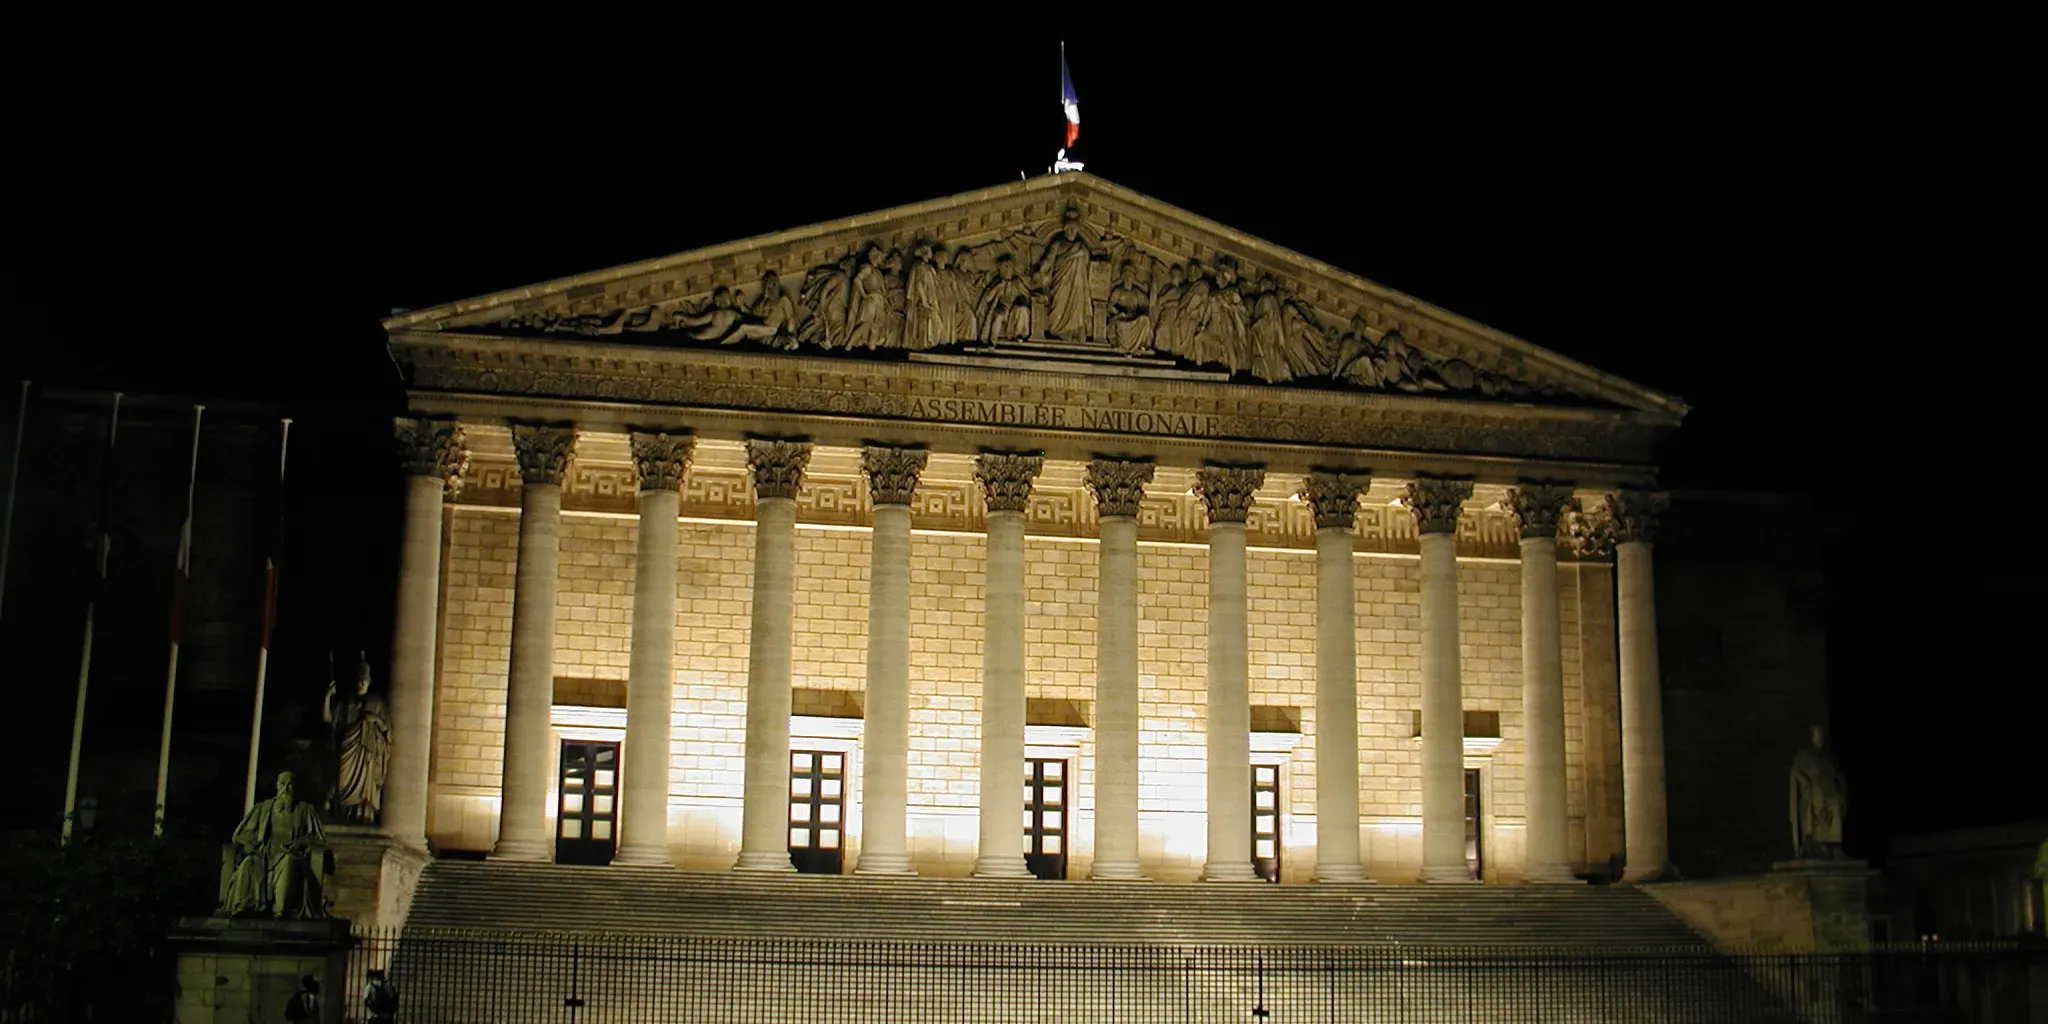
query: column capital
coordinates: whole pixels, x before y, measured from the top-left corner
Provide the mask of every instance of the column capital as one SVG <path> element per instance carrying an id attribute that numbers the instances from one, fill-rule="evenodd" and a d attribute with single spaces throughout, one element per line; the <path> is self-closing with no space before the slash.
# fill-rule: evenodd
<path id="1" fill-rule="evenodd" d="M 424 417 L 395 417 L 394 434 L 402 467 L 407 475 L 437 477 L 442 479 L 447 492 L 452 495 L 457 491 L 469 460 L 466 433 L 457 421 Z"/>
<path id="2" fill-rule="evenodd" d="M 686 433 L 671 433 L 660 431 L 630 430 L 629 435 L 631 454 L 642 491 L 678 491 L 692 456 L 694 439 Z"/>
<path id="3" fill-rule="evenodd" d="M 976 457 L 975 478 L 984 489 L 986 507 L 990 512 L 1003 511 L 1023 512 L 1027 505 L 1033 481 L 1043 468 L 1043 455 L 1032 453 L 984 452 Z"/>
<path id="4" fill-rule="evenodd" d="M 923 449 L 871 445 L 862 447 L 861 464 L 869 485 L 871 505 L 910 505 L 922 471 L 928 464 L 929 452 Z"/>
<path id="5" fill-rule="evenodd" d="M 1601 510 L 1586 512 L 1576 500 L 1566 509 L 1562 519 L 1564 542 L 1581 561 L 1611 561 L 1614 555 L 1615 533 L 1613 521 Z"/>
<path id="6" fill-rule="evenodd" d="M 510 429 L 516 459 L 523 481 L 529 484 L 562 485 L 577 444 L 577 435 L 572 423 L 534 423 L 514 421 Z"/>
<path id="7" fill-rule="evenodd" d="M 1622 489 L 1604 496 L 1604 515 L 1612 524 L 1616 544 L 1638 541 L 1648 543 L 1653 541 L 1661 517 L 1668 509 L 1668 496 L 1661 493 L 1636 489 Z"/>
<path id="8" fill-rule="evenodd" d="M 1096 458 L 1089 463 L 1085 472 L 1085 482 L 1095 499 L 1099 518 L 1136 518 L 1143 501 L 1145 485 L 1155 480 L 1156 466 L 1151 462 Z"/>
<path id="9" fill-rule="evenodd" d="M 1196 475 L 1195 490 L 1206 506 L 1208 518 L 1211 523 L 1246 523 L 1255 490 L 1264 484 L 1265 472 L 1264 467 L 1246 466 L 1210 465 L 1199 468 Z"/>
<path id="10" fill-rule="evenodd" d="M 1521 539 L 1555 539 L 1562 519 L 1568 509 L 1574 507 L 1573 488 L 1569 482 L 1526 481 L 1508 490 L 1502 503 L 1518 522 Z"/>
<path id="11" fill-rule="evenodd" d="M 803 477 L 814 447 L 809 441 L 763 438 L 749 438 L 746 442 L 747 460 L 753 480 L 757 499 L 794 499 L 802 486 Z"/>
<path id="12" fill-rule="evenodd" d="M 1455 533 L 1464 502 L 1474 494 L 1474 482 L 1467 478 L 1423 477 L 1407 483 L 1403 501 L 1414 515 L 1420 534 Z"/>
<path id="13" fill-rule="evenodd" d="M 1359 495 L 1370 485 L 1370 474 L 1361 472 L 1333 471 L 1316 470 L 1306 475 L 1298 495 L 1313 508 L 1316 527 L 1321 528 L 1335 527 L 1349 530 L 1355 526 Z"/>

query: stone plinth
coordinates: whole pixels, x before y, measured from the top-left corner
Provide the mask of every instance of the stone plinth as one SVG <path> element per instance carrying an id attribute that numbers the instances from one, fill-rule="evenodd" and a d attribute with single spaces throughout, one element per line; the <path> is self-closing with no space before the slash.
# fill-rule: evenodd
<path id="1" fill-rule="evenodd" d="M 330 913 L 369 930 L 392 931 L 403 926 L 419 877 L 428 860 L 425 853 L 397 841 L 373 826 L 328 825 L 327 836 L 336 871 L 327 879 L 326 890 Z"/>
<path id="2" fill-rule="evenodd" d="M 194 917 L 181 919 L 171 938 L 179 958 L 176 1020 L 181 1024 L 263 1024 L 283 1020 L 285 1008 L 305 975 L 313 975 L 321 984 L 322 1024 L 342 1024 L 351 926 L 346 919 L 299 921 Z"/>
<path id="3" fill-rule="evenodd" d="M 1795 879 L 1802 883 L 1811 917 L 1813 951 L 1825 953 L 1861 949 L 1869 944 L 1869 892 L 1871 880 L 1879 874 L 1860 859 L 1833 859 L 1829 860 L 1797 860 L 1773 863 L 1773 875 Z"/>
<path id="4" fill-rule="evenodd" d="M 1769 874 L 1706 881 L 1646 884 L 1640 886 L 1722 950 L 1773 953 L 1822 953 L 1855 950 L 1868 945 L 1868 885 L 1877 873 L 1858 860 L 1804 860 L 1777 863 Z"/>

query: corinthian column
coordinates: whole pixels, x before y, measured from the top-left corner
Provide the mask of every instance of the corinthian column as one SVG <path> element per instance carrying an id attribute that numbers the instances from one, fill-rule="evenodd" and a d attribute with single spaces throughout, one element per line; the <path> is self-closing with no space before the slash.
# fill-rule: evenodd
<path id="1" fill-rule="evenodd" d="M 1668 860 L 1665 761 L 1651 541 L 1667 502 L 1662 496 L 1640 491 L 1624 491 L 1606 496 L 1605 512 L 1613 527 L 1615 540 L 1624 797 L 1625 881 L 1653 880 L 1664 875 Z"/>
<path id="2" fill-rule="evenodd" d="M 1265 481 L 1263 468 L 1210 466 L 1198 470 L 1196 488 L 1208 511 L 1210 572 L 1207 716 L 1207 858 L 1202 877 L 1209 881 L 1259 881 L 1251 860 L 1250 725 L 1245 522 L 1254 492 Z"/>
<path id="3" fill-rule="evenodd" d="M 401 842 L 424 850 L 426 841 L 427 793 L 433 717 L 437 619 L 439 605 L 443 502 L 459 485 L 468 457 L 464 432 L 454 421 L 398 417 L 394 423 L 401 462 L 408 479 L 393 645 L 389 707 L 392 742 L 383 796 L 382 823 L 386 833 Z"/>
<path id="4" fill-rule="evenodd" d="M 512 425 L 514 451 L 524 483 L 517 556 L 502 773 L 499 834 L 491 856 L 498 859 L 548 861 L 552 850 L 546 819 L 549 786 L 555 766 L 550 747 L 554 644 L 562 483 L 577 440 L 573 425 Z"/>
<path id="5" fill-rule="evenodd" d="M 976 477 L 985 491 L 987 539 L 984 629 L 984 669 L 981 715 L 979 846 L 973 873 L 978 877 L 1015 877 L 1028 875 L 1022 845 L 1023 781 L 1025 758 L 1025 512 L 1033 480 L 1043 467 L 1042 455 L 986 452 L 977 458 Z"/>
<path id="6" fill-rule="evenodd" d="M 906 825 L 909 693 L 911 499 L 929 454 L 922 450 L 867 446 L 862 452 L 862 466 L 869 483 L 873 520 L 870 561 L 870 589 L 863 775 L 864 810 L 862 844 L 857 874 L 914 874 L 908 850 Z"/>
<path id="7" fill-rule="evenodd" d="M 1318 472 L 1306 476 L 1299 495 L 1313 507 L 1317 530 L 1316 705 L 1317 851 L 1316 880 L 1322 882 L 1360 882 L 1366 880 L 1361 864 L 1359 824 L 1359 777 L 1354 546 L 1353 538 L 1358 496 L 1370 482 L 1366 475 Z"/>
<path id="8" fill-rule="evenodd" d="M 1090 877 L 1097 879 L 1143 879 L 1139 860 L 1139 741 L 1137 568 L 1137 516 L 1144 497 L 1144 488 L 1156 475 L 1152 463 L 1096 459 L 1087 466 L 1086 482 L 1096 501 L 1100 536 L 1096 725 L 1094 857 Z"/>
<path id="9" fill-rule="evenodd" d="M 1560 519 L 1572 499 L 1571 486 L 1536 483 L 1519 486 L 1508 493 L 1506 503 L 1520 526 L 1523 698 L 1525 741 L 1525 881 L 1532 883 L 1574 883 L 1567 847 L 1565 728 L 1560 622 L 1557 593 L 1557 538 Z"/>
<path id="10" fill-rule="evenodd" d="M 741 871 L 793 872 L 788 843 L 789 731 L 792 708 L 792 670 L 795 501 L 813 447 L 807 442 L 757 439 L 747 441 L 747 453 L 756 491 L 756 534 L 746 722 L 742 846 L 735 868 Z"/>
<path id="11" fill-rule="evenodd" d="M 614 864 L 670 867 L 667 814 L 674 691 L 674 640 L 676 620 L 679 489 L 692 452 L 691 437 L 635 431 L 630 434 L 631 452 L 639 478 L 639 515 L 629 665 L 626 731 L 622 759 L 620 840 Z"/>
<path id="12" fill-rule="evenodd" d="M 1417 520 L 1421 551 L 1422 729 L 1421 737 L 1424 882 L 1471 882 L 1464 854 L 1463 745 L 1459 620 L 1455 534 L 1463 502 L 1474 493 L 1471 480 L 1421 479 L 1408 484 L 1405 502 Z"/>

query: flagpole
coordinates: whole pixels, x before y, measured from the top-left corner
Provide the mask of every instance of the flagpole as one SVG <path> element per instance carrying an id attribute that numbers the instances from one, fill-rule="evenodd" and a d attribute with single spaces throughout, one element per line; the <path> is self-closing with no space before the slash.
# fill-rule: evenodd
<path id="1" fill-rule="evenodd" d="M 4 525 L 0 525 L 0 607 L 4 607 L 4 602 L 14 514 L 18 493 L 19 472 L 25 428 L 26 415 L 31 383 L 27 378 L 20 382 L 20 398 L 17 416 L 17 427 L 13 439 L 7 499 L 4 518 Z"/>
<path id="2" fill-rule="evenodd" d="M 190 581 L 193 523 L 196 498 L 196 477 L 204 405 L 194 404 L 193 411 L 192 445 L 188 481 L 186 514 L 181 530 L 177 565 L 173 583 L 171 623 L 163 718 L 156 786 L 153 834 L 160 837 L 163 833 L 173 727 L 176 682 L 178 671 L 183 622 Z"/>
<path id="3" fill-rule="evenodd" d="M 73 834 L 85 712 L 87 708 L 88 685 L 94 638 L 94 622 L 97 600 L 106 580 L 110 543 L 110 505 L 111 483 L 121 395 L 115 391 L 101 472 L 95 561 L 96 571 L 93 590 L 87 601 L 74 716 L 67 773 L 64 812 L 61 827 L 61 842 L 67 844 Z"/>
<path id="4" fill-rule="evenodd" d="M 255 802 L 268 659 L 271 635 L 274 626 L 283 534 L 284 486 L 291 419 L 283 417 L 279 456 L 277 500 L 278 528 L 275 533 L 266 563 L 264 606 L 260 632 L 253 715 L 246 774 L 244 807 L 245 813 Z"/>

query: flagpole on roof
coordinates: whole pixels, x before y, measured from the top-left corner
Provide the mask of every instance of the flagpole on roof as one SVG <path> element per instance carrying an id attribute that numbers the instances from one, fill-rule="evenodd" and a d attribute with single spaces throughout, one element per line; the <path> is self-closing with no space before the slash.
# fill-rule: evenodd
<path id="1" fill-rule="evenodd" d="M 189 468 L 186 513 L 182 526 L 173 586 L 168 663 L 158 765 L 157 769 L 153 834 L 159 836 L 163 834 L 167 797 L 167 788 L 173 730 L 175 698 L 182 633 L 190 583 L 197 470 L 204 405 L 194 404 L 193 411 L 191 459 Z"/>
<path id="2" fill-rule="evenodd" d="M 1062 40 L 1060 46 L 1061 108 L 1066 124 L 1064 131 L 1064 144 L 1059 150 L 1051 170 L 1055 174 L 1071 171 L 1081 171 L 1084 166 L 1082 162 L 1068 159 L 1067 152 L 1078 139 L 1080 121 L 1078 100 L 1071 81 Z"/>
<path id="3" fill-rule="evenodd" d="M 60 841 L 68 845 L 74 830 L 84 722 L 88 701 L 88 687 L 93 649 L 96 606 L 106 586 L 110 539 L 112 475 L 122 393 L 114 392 L 100 474 L 94 558 L 95 574 L 85 610 L 82 646 L 70 747 Z"/>
<path id="4" fill-rule="evenodd" d="M 270 551 L 266 560 L 263 609 L 259 637 L 259 649 L 255 680 L 254 704 L 245 781 L 244 812 L 254 806 L 256 793 L 268 663 L 276 617 L 279 581 L 284 543 L 285 484 L 291 418 L 282 418 L 276 489 L 275 493 L 276 513 Z"/>
<path id="5" fill-rule="evenodd" d="M 5 512 L 4 526 L 0 526 L 0 606 L 4 606 L 7 570 L 11 548 L 11 539 L 14 514 L 18 493 L 20 463 L 25 432 L 27 408 L 30 396 L 31 380 L 23 379 L 20 383 L 20 394 L 16 429 L 12 443 L 13 447 Z"/>

